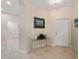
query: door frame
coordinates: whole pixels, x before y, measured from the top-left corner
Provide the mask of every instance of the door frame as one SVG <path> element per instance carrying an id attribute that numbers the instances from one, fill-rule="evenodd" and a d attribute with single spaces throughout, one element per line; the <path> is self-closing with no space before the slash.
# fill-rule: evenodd
<path id="1" fill-rule="evenodd" d="M 68 18 L 65 18 L 61 19 L 56 19 L 54 22 L 55 24 L 55 22 L 55 21 L 60 20 L 68 20 L 68 25 L 69 23 L 68 30 L 68 37 L 69 35 L 68 39 L 69 37 L 68 43 L 68 47 L 71 47 L 71 20 Z M 55 28 L 54 28 L 54 41 L 55 39 Z M 58 45 L 55 45 L 55 43 L 52 45 L 56 46 Z M 54 23 L 54 27 L 56 26 L 55 25 Z"/>

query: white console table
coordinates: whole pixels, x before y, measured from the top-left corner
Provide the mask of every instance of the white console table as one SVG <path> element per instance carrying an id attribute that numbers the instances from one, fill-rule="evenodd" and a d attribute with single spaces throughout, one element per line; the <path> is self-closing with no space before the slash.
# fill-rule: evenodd
<path id="1" fill-rule="evenodd" d="M 48 39 L 32 39 L 32 49 L 34 50 L 35 49 L 34 46 L 34 42 L 36 41 L 40 41 L 45 40 L 45 45 L 47 48 L 48 42 L 47 43 Z"/>

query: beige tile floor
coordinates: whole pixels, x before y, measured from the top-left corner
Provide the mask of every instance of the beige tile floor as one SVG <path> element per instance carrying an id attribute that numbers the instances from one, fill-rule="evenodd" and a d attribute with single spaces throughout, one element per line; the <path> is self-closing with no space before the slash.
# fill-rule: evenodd
<path id="1" fill-rule="evenodd" d="M 41 47 L 43 48 L 38 48 L 30 52 L 26 55 L 28 57 L 25 59 L 77 59 L 77 54 L 72 48 L 62 47 Z"/>

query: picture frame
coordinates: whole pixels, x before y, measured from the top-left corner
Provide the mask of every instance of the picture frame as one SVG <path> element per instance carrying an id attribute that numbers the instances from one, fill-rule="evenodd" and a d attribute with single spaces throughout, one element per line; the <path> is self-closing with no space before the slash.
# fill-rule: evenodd
<path id="1" fill-rule="evenodd" d="M 74 21 L 74 27 L 78 27 L 78 18 L 75 18 Z"/>
<path id="2" fill-rule="evenodd" d="M 34 17 L 34 28 L 45 28 L 45 19 L 36 17 Z"/>

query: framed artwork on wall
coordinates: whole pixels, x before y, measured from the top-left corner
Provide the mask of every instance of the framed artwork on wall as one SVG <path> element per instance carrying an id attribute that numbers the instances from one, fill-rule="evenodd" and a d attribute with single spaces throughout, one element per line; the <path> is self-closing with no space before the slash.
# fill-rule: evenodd
<path id="1" fill-rule="evenodd" d="M 74 26 L 77 27 L 78 27 L 78 18 L 75 18 L 74 21 Z"/>
<path id="2" fill-rule="evenodd" d="M 45 28 L 45 19 L 41 18 L 34 17 L 34 28 Z"/>

